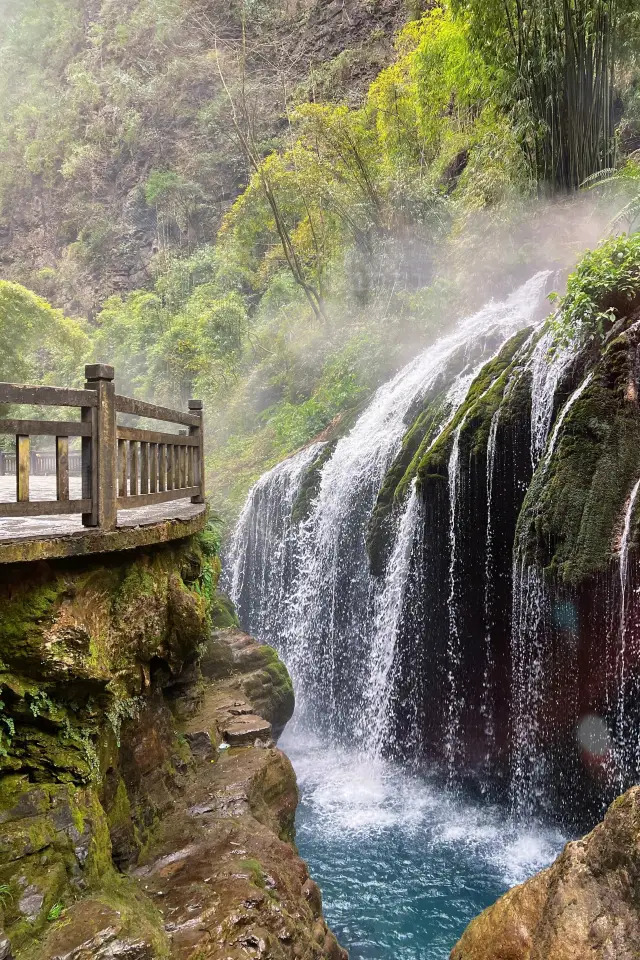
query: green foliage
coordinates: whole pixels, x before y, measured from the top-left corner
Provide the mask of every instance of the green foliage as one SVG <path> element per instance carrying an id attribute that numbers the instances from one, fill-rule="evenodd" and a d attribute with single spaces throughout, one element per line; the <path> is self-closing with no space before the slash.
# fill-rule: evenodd
<path id="1" fill-rule="evenodd" d="M 5 712 L 5 702 L 0 698 L 0 757 L 8 757 L 7 747 L 10 746 L 12 739 L 15 734 L 15 724 L 13 718 Z"/>
<path id="2" fill-rule="evenodd" d="M 120 737 L 122 724 L 124 720 L 137 718 L 144 704 L 144 698 L 140 697 L 115 697 L 112 705 L 106 713 L 106 716 L 112 728 L 116 741 L 117 746 L 120 747 Z"/>
<path id="3" fill-rule="evenodd" d="M 208 559 L 219 558 L 222 540 L 221 519 L 216 515 L 210 517 L 205 528 L 198 537 L 198 541 L 204 556 Z"/>
<path id="4" fill-rule="evenodd" d="M 611 165 L 614 148 L 614 109 L 616 77 L 638 39 L 638 19 L 633 0 L 462 0 L 454 0 L 454 14 L 468 25 L 471 46 L 501 76 L 499 98 L 514 118 L 533 173 L 537 178 L 554 189 L 575 188 L 595 172 Z"/>
<path id="5" fill-rule="evenodd" d="M 190 0 L 113 0 L 86 18 L 76 0 L 10 1 L 0 49 L 0 218 L 27 193 L 47 190 L 47 210 L 64 211 L 56 236 L 64 249 L 52 269 L 43 258 L 30 275 L 38 291 L 56 302 L 76 302 L 87 285 L 98 290 L 87 324 L 69 319 L 23 288 L 0 282 L 0 379 L 78 382 L 86 358 L 115 364 L 118 391 L 181 407 L 192 395 L 204 399 L 211 493 L 226 518 L 262 471 L 360 406 L 382 378 L 481 297 L 491 225 L 505 223 L 520 200 L 535 195 L 539 178 L 562 184 L 576 181 L 575 130 L 589 143 L 587 169 L 607 160 L 611 131 L 606 125 L 613 67 L 573 114 L 557 110 L 577 60 L 567 46 L 566 23 L 586 42 L 586 61 L 601 42 L 596 36 L 610 0 L 507 0 L 461 0 L 449 6 L 412 5 L 415 18 L 395 38 L 395 55 L 379 35 L 318 65 L 285 97 L 258 52 L 261 33 L 282 9 L 280 0 L 224 8 L 230 31 L 244 29 L 253 38 L 241 56 L 217 47 Z M 581 279 L 567 292 L 566 323 L 590 335 L 617 307 Z M 636 25 L 624 0 L 605 34 L 616 45 L 629 74 L 625 104 L 640 103 L 631 57 Z M 582 110 L 600 90 L 604 113 L 587 138 Z M 140 236 L 149 253 L 134 291 L 119 279 L 139 259 Z M 210 532 L 211 579 L 199 588 L 212 597 L 219 531 Z M 618 175 L 637 191 L 637 165 L 632 158 Z M 608 276 L 601 262 L 598 282 L 635 285 L 634 277 Z M 117 294 L 97 281 L 112 269 L 119 277 Z M 499 249 L 490 263 L 505 273 L 505 258 Z"/>
<path id="6" fill-rule="evenodd" d="M 19 285 L 0 280 L 0 380 L 6 381 L 49 382 L 72 385 L 78 383 L 82 373 L 82 366 L 89 353 L 90 341 L 85 327 L 81 322 L 64 317 L 61 311 L 55 310 L 44 300 Z"/>
<path id="7" fill-rule="evenodd" d="M 63 903 L 57 902 L 52 906 L 47 915 L 47 921 L 52 922 L 56 921 L 64 914 L 65 908 Z"/>
<path id="8" fill-rule="evenodd" d="M 622 193 L 623 204 L 615 215 L 612 225 L 614 229 L 624 224 L 630 232 L 637 227 L 640 216 L 640 151 L 634 151 L 622 164 L 619 168 L 610 168 L 593 175 L 585 181 L 585 185 L 593 189 L 599 188 L 608 193 L 613 192 L 617 203 L 618 197 Z"/>
<path id="9" fill-rule="evenodd" d="M 626 315 L 640 300 L 640 232 L 629 236 L 623 235 L 608 239 L 583 257 L 574 273 L 568 277 L 566 295 L 557 299 L 557 312 L 553 322 L 558 338 L 563 342 L 576 338 L 582 342 L 601 336 L 617 316 Z"/>

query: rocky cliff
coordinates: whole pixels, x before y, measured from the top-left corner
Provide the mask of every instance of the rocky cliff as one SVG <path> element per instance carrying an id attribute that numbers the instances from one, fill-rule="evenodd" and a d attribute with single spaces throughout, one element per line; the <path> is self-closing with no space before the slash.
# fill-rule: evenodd
<path id="1" fill-rule="evenodd" d="M 638 762 L 634 746 L 638 720 L 638 609 L 630 599 L 637 584 L 640 327 L 637 296 L 609 277 L 598 285 L 592 311 L 602 310 L 600 328 L 586 337 L 567 306 L 541 326 L 527 328 L 505 343 L 477 373 L 457 411 L 446 413 L 447 389 L 453 375 L 448 369 L 412 412 L 401 450 L 385 478 L 369 528 L 368 541 L 372 570 L 383 575 L 412 483 L 416 487 L 423 518 L 412 553 L 398 654 L 395 741 L 403 745 L 411 733 L 406 704 L 411 698 L 420 702 L 418 750 L 431 761 L 452 762 L 459 774 L 480 780 L 483 790 L 504 795 L 521 811 L 551 813 L 583 830 L 600 818 L 615 796 L 637 780 Z M 592 291 L 581 273 L 570 282 L 568 304 Z M 468 360 L 454 357 L 453 372 Z M 565 340 L 557 331 L 565 323 Z M 452 711 L 457 723 L 451 734 Z"/>
<path id="2" fill-rule="evenodd" d="M 293 768 L 274 742 L 293 711 L 293 692 L 287 672 L 272 649 L 258 644 L 232 626 L 211 630 L 211 617 L 229 620 L 229 613 L 211 593 L 218 563 L 195 540 L 100 560 L 5 566 L 0 594 L 0 930 L 0 956 L 5 960 L 78 960 L 121 957 L 136 960 L 254 957 L 342 959 L 345 955 L 323 921 L 320 895 L 293 843 L 297 788 Z"/>
<path id="3" fill-rule="evenodd" d="M 631 960 L 640 954 L 640 913 L 638 907 L 638 886 L 640 882 L 640 788 L 634 787 L 612 804 L 603 822 L 581 840 L 569 843 L 553 865 L 520 886 L 514 888 L 471 923 L 451 953 L 451 960 L 585 960 Z"/>

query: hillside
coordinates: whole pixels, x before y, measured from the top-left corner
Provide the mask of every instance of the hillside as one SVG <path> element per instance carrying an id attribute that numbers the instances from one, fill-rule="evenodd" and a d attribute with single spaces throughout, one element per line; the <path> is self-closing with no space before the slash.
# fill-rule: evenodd
<path id="1" fill-rule="evenodd" d="M 627 0 L 603 24 L 585 14 L 591 0 L 566 7 L 576 46 L 549 6 L 509 9 L 492 0 L 425 8 L 391 0 L 290 4 L 277 0 L 241 4 L 199 0 L 3 1 L 5 29 L 0 55 L 0 279 L 28 288 L 4 286 L 0 337 L 14 345 L 18 326 L 21 361 L 7 364 L 6 378 L 47 379 L 63 367 L 78 378 L 87 357 L 115 363 L 121 390 L 169 403 L 200 395 L 209 409 L 210 486 L 216 508 L 231 516 L 260 472 L 354 411 L 389 374 L 461 316 L 494 296 L 502 296 L 541 267 L 557 267 L 556 285 L 581 252 L 609 231 L 631 225 L 637 212 L 638 164 L 632 150 L 640 125 L 640 85 L 636 61 L 637 13 Z M 51 331 L 67 330 L 64 349 Z M 593 125 L 591 103 L 604 104 Z"/>
<path id="2" fill-rule="evenodd" d="M 393 34 L 406 15 L 402 0 L 387 0 L 374 6 L 361 0 L 289 5 L 278 0 L 246 6 L 222 0 L 122 0 L 104 4 L 73 0 L 1 4 L 5 35 L 0 41 L 0 203 L 0 264 L 3 277 L 22 283 L 73 313 L 92 316 L 108 295 L 149 285 L 166 256 L 188 253 L 215 239 L 223 214 L 246 185 L 249 170 L 233 136 L 230 105 L 221 78 L 235 91 L 239 82 L 243 25 L 246 39 L 244 68 L 250 96 L 258 96 L 258 132 L 265 154 L 282 140 L 287 104 L 298 96 L 345 97 L 357 103 L 370 81 L 391 56 Z"/>

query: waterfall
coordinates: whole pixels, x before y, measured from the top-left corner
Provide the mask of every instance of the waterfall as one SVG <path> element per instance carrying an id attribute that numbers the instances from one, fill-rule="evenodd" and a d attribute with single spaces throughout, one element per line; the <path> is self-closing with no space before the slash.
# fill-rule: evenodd
<path id="1" fill-rule="evenodd" d="M 296 533 L 291 517 L 293 506 L 305 473 L 324 447 L 325 443 L 313 443 L 282 462 L 260 477 L 251 490 L 238 520 L 227 556 L 227 589 L 246 628 L 267 643 L 279 643 L 286 619 L 286 607 L 290 583 L 295 574 Z"/>
<path id="2" fill-rule="evenodd" d="M 545 774 L 545 761 L 539 748 L 539 734 L 543 725 L 541 711 L 549 678 L 548 666 L 549 650 L 546 633 L 550 620 L 549 614 L 550 608 L 542 573 L 536 566 L 527 562 L 523 554 L 523 544 L 517 541 L 514 548 L 512 630 L 511 652 L 512 658 L 512 765 L 511 801 L 515 812 L 526 815 L 532 814 L 541 793 Z M 540 442 L 544 432 L 548 437 L 553 396 L 544 396 L 542 401 L 538 398 L 537 422 L 539 433 L 534 445 L 540 474 L 544 476 L 549 466 L 567 416 L 594 378 L 591 372 L 571 394 L 559 413 L 542 459 Z M 572 358 L 568 348 L 559 354 L 560 358 L 546 382 L 558 383 L 560 375 Z M 536 402 L 535 391 L 532 395 L 532 409 Z"/>
<path id="3" fill-rule="evenodd" d="M 457 551 L 458 541 L 457 530 L 459 498 L 461 482 L 460 467 L 460 435 L 465 424 L 464 418 L 455 430 L 448 466 L 449 518 L 449 546 L 450 550 L 448 607 L 449 633 L 447 648 L 447 681 L 448 685 L 447 708 L 447 726 L 445 740 L 445 755 L 450 780 L 455 775 L 456 761 L 460 749 L 459 732 L 461 705 L 460 693 L 458 686 L 460 659 L 461 655 L 457 603 L 458 576 L 457 565 Z"/>
<path id="4" fill-rule="evenodd" d="M 627 610 L 628 604 L 627 595 L 629 580 L 628 558 L 632 519 L 640 484 L 640 478 L 634 486 L 628 501 L 621 540 L 619 556 L 620 612 L 618 634 L 619 647 L 617 661 L 617 711 L 618 751 L 619 757 L 618 770 L 620 790 L 623 788 L 626 763 L 624 762 L 625 744 L 628 731 L 626 729 L 626 709 L 627 683 L 626 669 L 627 625 Z"/>
<path id="5" fill-rule="evenodd" d="M 463 401 L 475 372 L 514 334 L 538 319 L 549 274 L 539 273 L 502 303 L 492 303 L 463 321 L 418 356 L 378 390 L 349 433 L 340 439 L 331 455 L 322 465 L 316 494 L 306 518 L 298 526 L 291 522 L 292 503 L 314 455 L 303 453 L 287 461 L 286 480 L 276 469 L 263 477 L 250 496 L 234 534 L 231 597 L 238 602 L 242 623 L 261 639 L 269 639 L 282 653 L 295 682 L 298 724 L 324 731 L 334 741 L 353 742 L 354 734 L 369 751 L 381 751 L 389 732 L 386 724 L 396 680 L 395 657 L 416 534 L 424 522 L 419 493 L 414 488 L 392 526 L 389 558 L 383 578 L 371 576 L 366 546 L 366 532 L 383 479 L 399 451 L 406 428 L 423 398 L 449 385 L 439 435 Z M 459 710 L 456 706 L 451 718 L 453 752 Z M 459 586 L 452 584 L 453 607 Z M 455 581 L 457 563 L 454 559 L 452 576 Z"/>
<path id="6" fill-rule="evenodd" d="M 531 459 L 534 470 L 545 450 L 553 416 L 554 398 L 559 381 L 576 354 L 577 344 L 572 343 L 561 347 L 555 343 L 556 338 L 553 330 L 548 330 L 540 337 L 533 351 L 530 364 L 532 376 L 531 399 Z"/>
<path id="7" fill-rule="evenodd" d="M 421 501 L 414 482 L 400 521 L 393 551 L 389 559 L 384 585 L 376 596 L 372 646 L 369 658 L 369 674 L 364 691 L 364 706 L 359 725 L 361 742 L 367 744 L 370 752 L 375 758 L 380 756 L 386 743 L 388 732 L 391 701 L 394 686 L 392 675 L 415 537 L 422 517 Z"/>
<path id="8" fill-rule="evenodd" d="M 374 756 L 380 756 L 387 743 L 389 727 L 389 711 L 393 686 L 392 670 L 394 663 L 411 566 L 412 552 L 423 516 L 422 503 L 414 481 L 397 530 L 393 551 L 387 564 L 382 588 L 377 590 L 375 597 L 375 615 L 369 660 L 370 668 L 364 691 L 364 708 L 359 725 L 363 742 L 367 742 Z M 460 374 L 448 391 L 441 412 L 447 416 L 429 443 L 426 454 L 431 451 L 449 425 L 466 396 L 476 374 L 476 370 Z"/>
<path id="9" fill-rule="evenodd" d="M 518 815 L 528 817 L 535 811 L 544 780 L 545 762 L 538 748 L 544 687 L 548 649 L 545 638 L 545 627 L 549 620 L 549 603 L 541 573 L 535 565 L 527 564 L 523 558 L 516 556 L 513 566 L 513 609 L 511 654 L 512 668 L 512 716 L 511 801 L 513 812 Z"/>
<path id="10" fill-rule="evenodd" d="M 500 406 L 498 406 L 491 419 L 486 455 L 486 499 L 487 507 L 484 600 L 485 628 L 485 661 L 484 666 L 482 711 L 485 739 L 488 747 L 495 742 L 495 724 L 492 691 L 492 677 L 495 664 L 494 660 L 492 630 L 493 626 L 493 562 L 494 558 L 493 543 L 493 501 L 496 443 L 500 414 Z"/>

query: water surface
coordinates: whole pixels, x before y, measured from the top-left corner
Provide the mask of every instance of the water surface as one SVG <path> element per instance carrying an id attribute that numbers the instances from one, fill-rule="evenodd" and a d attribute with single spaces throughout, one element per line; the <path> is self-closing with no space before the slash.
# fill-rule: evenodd
<path id="1" fill-rule="evenodd" d="M 444 960 L 470 919 L 512 887 L 552 861 L 564 844 L 561 834 L 532 825 L 518 829 L 507 821 L 503 811 L 460 800 L 434 781 L 384 761 L 372 761 L 357 754 L 329 748 L 295 731 L 285 733 L 281 745 L 294 763 L 301 792 L 297 821 L 297 844 L 323 894 L 325 917 L 352 960 Z"/>

